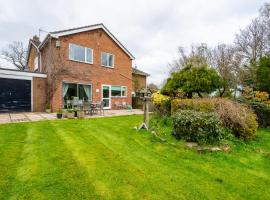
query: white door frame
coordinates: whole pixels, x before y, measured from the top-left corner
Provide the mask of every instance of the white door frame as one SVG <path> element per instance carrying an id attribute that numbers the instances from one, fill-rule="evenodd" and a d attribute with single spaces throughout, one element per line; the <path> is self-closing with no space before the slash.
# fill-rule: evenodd
<path id="1" fill-rule="evenodd" d="M 102 86 L 101 90 L 102 94 L 101 99 L 102 97 L 101 101 L 103 102 L 103 99 L 108 99 L 109 101 L 109 107 L 104 107 L 104 109 L 111 109 L 111 85 L 103 84 L 102 84 L 101 88 Z M 107 98 L 103 98 L 103 86 L 108 86 L 109 88 L 109 97 Z"/>

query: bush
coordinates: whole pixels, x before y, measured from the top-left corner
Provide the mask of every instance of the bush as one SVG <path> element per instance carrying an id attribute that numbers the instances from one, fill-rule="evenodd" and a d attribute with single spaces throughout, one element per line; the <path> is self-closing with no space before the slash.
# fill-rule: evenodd
<path id="1" fill-rule="evenodd" d="M 170 115 L 171 111 L 171 101 L 170 97 L 163 95 L 158 92 L 157 92 L 152 95 L 152 101 L 154 105 L 154 109 L 157 115 L 161 116 L 166 115 Z"/>
<path id="2" fill-rule="evenodd" d="M 207 113 L 189 110 L 181 110 L 177 112 L 173 115 L 173 117 L 174 135 L 179 139 L 183 139 L 187 141 L 210 144 L 217 143 L 226 138 L 228 135 L 226 131 L 222 126 L 222 124 L 220 120 L 216 117 L 214 113 Z"/>
<path id="3" fill-rule="evenodd" d="M 230 129 L 235 136 L 242 139 L 247 140 L 253 139 L 255 137 L 258 126 L 257 119 L 256 121 L 256 116 L 253 111 L 252 109 L 251 109 L 247 106 L 234 101 L 228 100 L 217 100 L 216 103 L 215 112 L 218 116 L 226 128 Z"/>
<path id="4" fill-rule="evenodd" d="M 270 126 L 270 108 L 267 104 L 263 103 L 255 102 L 244 102 L 252 108 L 257 116 L 257 120 L 260 127 L 265 128 Z"/>
<path id="5" fill-rule="evenodd" d="M 181 110 L 193 110 L 201 112 L 213 112 L 214 110 L 215 104 L 213 100 L 214 99 L 206 98 L 201 98 L 199 99 L 176 99 L 172 100 L 171 111 L 173 113 L 180 109 Z"/>
<path id="6" fill-rule="evenodd" d="M 256 116 L 253 111 L 249 107 L 229 99 L 221 98 L 206 98 L 204 99 L 178 99 L 172 101 L 172 109 L 171 107 L 172 112 L 176 112 L 178 110 L 193 110 L 201 112 L 214 112 L 219 118 L 222 122 L 225 127 L 231 130 L 236 137 L 241 138 L 246 140 L 254 138 L 257 130 L 258 124 L 256 120 Z"/>
<path id="7" fill-rule="evenodd" d="M 155 92 L 157 93 L 153 93 L 151 99 L 152 97 L 152 100 L 155 106 L 160 106 L 164 103 L 163 102 L 169 99 L 169 97 L 165 95 L 160 94 L 160 92 Z"/>

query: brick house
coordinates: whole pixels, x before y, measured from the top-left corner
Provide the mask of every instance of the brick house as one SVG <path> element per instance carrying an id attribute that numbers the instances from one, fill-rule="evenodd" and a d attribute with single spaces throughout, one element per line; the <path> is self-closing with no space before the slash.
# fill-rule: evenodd
<path id="1" fill-rule="evenodd" d="M 132 85 L 133 95 L 136 96 L 136 92 L 137 93 L 142 89 L 146 87 L 147 83 L 147 77 L 150 76 L 149 74 L 144 72 L 140 70 L 135 67 L 136 68 L 132 68 L 132 77 L 133 83 Z"/>
<path id="2" fill-rule="evenodd" d="M 94 102 L 103 101 L 106 109 L 114 109 L 117 102 L 125 102 L 131 105 L 132 101 L 132 96 L 135 92 L 134 83 L 140 82 L 140 87 L 145 87 L 148 74 L 132 68 L 132 62 L 135 58 L 103 24 L 96 24 L 94 25 L 52 32 L 48 33 L 44 40 L 41 43 L 36 36 L 29 41 L 27 57 L 27 64 L 29 68 L 29 72 L 36 73 L 46 74 L 47 78 L 42 81 L 44 82 L 37 84 L 42 86 L 39 96 L 35 97 L 33 100 L 34 107 L 31 111 L 44 111 L 46 103 L 49 103 L 53 111 L 65 107 L 66 100 L 72 99 L 74 97 L 78 97 L 82 100 L 89 100 Z M 39 86 L 33 86 L 34 88 Z"/>

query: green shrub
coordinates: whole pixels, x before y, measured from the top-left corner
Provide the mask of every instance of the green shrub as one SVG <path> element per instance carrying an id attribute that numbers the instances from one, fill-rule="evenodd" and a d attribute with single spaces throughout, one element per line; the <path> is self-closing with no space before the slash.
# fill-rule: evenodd
<path id="1" fill-rule="evenodd" d="M 245 102 L 246 104 L 252 108 L 257 116 L 257 120 L 260 127 L 265 128 L 270 126 L 270 107 L 264 103 L 256 102 Z"/>
<path id="2" fill-rule="evenodd" d="M 180 109 L 181 110 L 193 110 L 201 112 L 212 112 L 214 111 L 215 103 L 213 100 L 214 99 L 206 98 L 202 98 L 198 99 L 176 99 L 172 100 L 171 107 L 171 112 L 173 113 Z"/>
<path id="3" fill-rule="evenodd" d="M 159 104 L 154 104 L 154 111 L 157 115 L 162 116 L 170 116 L 171 112 L 171 99 L 169 98 L 165 98 L 167 99 L 163 99 Z"/>
<path id="4" fill-rule="evenodd" d="M 196 111 L 209 113 L 210 112 L 214 112 L 219 118 L 227 129 L 230 129 L 235 136 L 243 139 L 248 140 L 254 138 L 258 127 L 258 122 L 257 124 L 256 116 L 252 110 L 247 106 L 243 104 L 224 98 L 204 98 L 202 99 L 176 99 L 172 101 L 172 107 L 171 109 L 173 113 L 179 110 L 192 110 Z"/>
<path id="5" fill-rule="evenodd" d="M 208 113 L 189 110 L 181 110 L 177 112 L 173 115 L 173 117 L 174 135 L 179 139 L 183 139 L 187 141 L 202 143 L 210 144 L 217 143 L 224 139 L 228 136 L 228 132 L 222 127 L 222 122 L 216 117 L 214 113 Z"/>

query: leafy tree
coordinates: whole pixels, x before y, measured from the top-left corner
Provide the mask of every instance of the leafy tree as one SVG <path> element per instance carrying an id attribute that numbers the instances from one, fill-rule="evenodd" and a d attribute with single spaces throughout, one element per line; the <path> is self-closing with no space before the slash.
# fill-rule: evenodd
<path id="1" fill-rule="evenodd" d="M 256 71 L 256 89 L 260 91 L 265 91 L 269 93 L 270 93 L 270 56 L 265 56 L 260 59 L 259 64 Z"/>
<path id="2" fill-rule="evenodd" d="M 219 76 L 215 70 L 214 69 L 210 69 L 209 67 L 205 65 L 206 66 L 192 67 L 186 67 L 183 69 L 177 72 L 172 73 L 171 77 L 169 78 L 168 79 L 161 92 L 164 94 L 172 96 L 176 96 L 180 92 L 184 92 L 186 97 L 191 98 L 192 98 L 193 94 L 193 93 L 197 93 L 199 97 L 202 97 L 202 93 L 206 93 L 208 94 L 214 91 L 220 87 L 221 85 L 221 80 Z"/>

